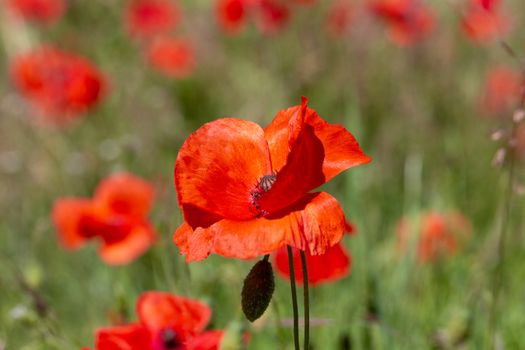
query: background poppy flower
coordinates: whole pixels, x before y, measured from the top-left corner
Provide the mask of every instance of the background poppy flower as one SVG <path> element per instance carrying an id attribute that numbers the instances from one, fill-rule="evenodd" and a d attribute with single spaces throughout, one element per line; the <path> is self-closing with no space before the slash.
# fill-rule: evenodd
<path id="1" fill-rule="evenodd" d="M 401 252 L 407 252 L 410 248 L 411 244 L 415 243 L 416 254 L 418 261 L 422 263 L 433 261 L 447 255 L 452 255 L 456 253 L 462 240 L 466 237 L 470 235 L 471 227 L 467 219 L 462 215 L 458 213 L 448 213 L 444 214 L 433 212 L 429 212 L 421 216 L 417 227 L 412 226 L 412 222 L 406 219 L 402 219 L 399 223 L 397 229 L 398 247 Z"/>
<path id="2" fill-rule="evenodd" d="M 336 281 L 348 276 L 351 265 L 351 258 L 341 243 L 339 243 L 329 248 L 323 255 L 312 255 L 306 252 L 306 257 L 308 269 L 308 278 L 309 284 L 313 286 L 328 282 Z M 283 277 L 289 279 L 290 275 L 287 247 L 282 247 L 276 251 L 273 258 L 277 272 Z M 304 279 L 302 269 L 302 263 L 300 255 L 300 250 L 293 248 L 293 254 L 295 278 L 297 282 L 302 283 Z"/>
<path id="3" fill-rule="evenodd" d="M 344 214 L 336 199 L 324 192 L 308 193 L 348 168 L 369 162 L 370 158 L 363 153 L 354 137 L 343 126 L 329 124 L 318 116 L 314 110 L 308 108 L 305 98 L 302 105 L 278 112 L 272 123 L 264 130 L 256 123 L 230 118 L 220 119 L 206 124 L 193 133 L 185 142 L 179 152 L 175 167 L 175 184 L 177 189 L 179 206 L 182 210 L 185 222 L 175 231 L 174 240 L 188 261 L 204 259 L 212 252 L 228 257 L 250 258 L 269 253 L 287 244 L 303 250 L 307 250 L 313 255 L 321 254 L 340 240 L 345 230 Z"/>
<path id="4" fill-rule="evenodd" d="M 89 61 L 79 56 L 50 47 L 42 47 L 31 52 L 15 57 L 11 66 L 11 75 L 15 85 L 24 96 L 43 112 L 47 119 L 58 123 L 68 121 L 84 113 L 101 99 L 105 88 L 105 79 L 101 72 Z"/>
<path id="5" fill-rule="evenodd" d="M 260 31 L 269 34 L 274 33 L 282 28 L 288 21 L 291 14 L 290 3 L 282 0 L 218 0 L 217 5 L 217 13 L 219 25 L 227 32 L 232 34 L 237 33 L 244 27 L 248 17 L 255 19 L 256 24 Z"/>
<path id="6" fill-rule="evenodd" d="M 169 77 L 178 78 L 184 78 L 189 76 L 194 70 L 196 65 L 196 61 L 194 49 L 190 41 L 182 38 L 174 38 L 162 37 L 154 40 L 147 50 L 148 59 L 153 68 Z"/>
<path id="7" fill-rule="evenodd" d="M 181 12 L 179 8 L 173 1 L 167 0 L 131 0 L 126 10 L 125 16 L 129 33 L 133 36 L 145 38 L 150 38 L 154 36 L 168 32 L 176 26 L 181 16 Z"/>
<path id="8" fill-rule="evenodd" d="M 18 15 L 27 20 L 32 21 L 46 23 L 50 23 L 55 22 L 63 16 L 66 7 L 64 0 L 7 0 L 8 7 Z"/>
<path id="9" fill-rule="evenodd" d="M 146 216 L 151 206 L 153 197 L 153 189 L 150 184 L 130 174 L 121 173 L 112 176 L 101 182 L 96 191 L 93 199 L 73 198 L 60 199 L 55 202 L 52 215 L 53 221 L 58 231 L 61 242 L 68 249 L 78 249 L 89 239 L 98 239 L 101 243 L 99 253 L 104 261 L 109 264 L 124 264 L 133 260 L 144 252 L 153 242 L 155 238 L 155 234 Z"/>
<path id="10" fill-rule="evenodd" d="M 244 27 L 246 20 L 248 5 L 246 0 L 219 0 L 217 3 L 217 15 L 218 21 L 221 27 L 226 31 L 230 33 L 235 33 L 239 31 Z"/>
<path id="11" fill-rule="evenodd" d="M 289 5 L 287 2 L 279 0 L 259 0 L 257 8 L 257 22 L 258 26 L 262 32 L 267 33 L 273 33 L 281 29 L 289 20 L 291 14 Z"/>
<path id="12" fill-rule="evenodd" d="M 485 111 L 495 114 L 503 114 L 508 113 L 517 106 L 519 101 L 521 90 L 523 83 L 521 74 L 509 68 L 503 67 L 495 67 L 490 69 L 486 76 L 481 98 L 481 108 Z"/>
<path id="13" fill-rule="evenodd" d="M 223 331 L 213 331 L 203 332 L 211 317 L 211 310 L 208 306 L 197 301 L 163 292 L 150 291 L 142 294 L 137 302 L 137 314 L 140 321 L 127 325 L 98 329 L 96 337 L 96 350 L 167 350 L 171 349 L 202 350 L 210 350 L 217 349 L 222 339 Z"/>
<path id="14" fill-rule="evenodd" d="M 424 5 L 422 1 L 416 0 L 374 0 L 370 5 L 372 12 L 378 17 L 384 20 L 388 27 L 388 32 L 392 41 L 399 45 L 403 46 L 410 45 L 428 36 L 434 28 L 434 15 L 429 8 Z"/>
<path id="15" fill-rule="evenodd" d="M 469 4 L 462 18 L 461 25 L 462 30 L 468 39 L 478 42 L 485 42 L 495 40 L 507 33 L 510 28 L 510 19 L 502 13 L 499 8 L 499 1 L 483 0 L 474 0 L 469 2 Z"/>
<path id="16" fill-rule="evenodd" d="M 331 5 L 326 19 L 326 23 L 329 33 L 336 36 L 340 36 L 345 34 L 348 30 L 351 24 L 352 17 L 353 11 L 352 5 L 349 0 L 334 0 Z"/>

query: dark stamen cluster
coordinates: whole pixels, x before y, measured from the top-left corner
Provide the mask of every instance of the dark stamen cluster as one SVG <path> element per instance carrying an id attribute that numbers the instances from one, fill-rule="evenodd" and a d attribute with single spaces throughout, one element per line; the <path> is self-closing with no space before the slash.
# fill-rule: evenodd
<path id="1" fill-rule="evenodd" d="M 166 350 L 173 350 L 177 349 L 182 345 L 178 336 L 176 332 L 171 329 L 165 329 L 164 331 L 163 329 L 161 336 L 163 345 Z"/>
<path id="2" fill-rule="evenodd" d="M 262 194 L 267 192 L 271 189 L 277 178 L 277 173 L 272 172 L 272 174 L 263 176 L 259 181 L 255 189 L 251 193 L 251 199 L 252 204 L 258 212 L 257 217 L 265 216 L 269 213 L 265 210 L 261 210 L 257 200 L 262 196 Z"/>

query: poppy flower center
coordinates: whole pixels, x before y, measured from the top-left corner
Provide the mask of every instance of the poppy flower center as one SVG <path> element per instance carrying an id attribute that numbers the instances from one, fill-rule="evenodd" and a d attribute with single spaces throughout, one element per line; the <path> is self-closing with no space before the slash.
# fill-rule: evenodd
<path id="1" fill-rule="evenodd" d="M 276 181 L 277 174 L 275 173 L 271 173 L 273 174 L 263 176 L 259 182 L 257 186 L 258 189 L 263 192 L 268 192 Z"/>
<path id="2" fill-rule="evenodd" d="M 258 202 L 259 199 L 262 195 L 270 190 L 274 184 L 277 178 L 277 173 L 271 173 L 273 174 L 263 176 L 259 181 L 256 187 L 251 193 L 251 201 L 253 206 L 257 212 L 256 216 L 258 217 L 265 216 L 269 214 L 269 212 L 265 210 L 261 210 L 260 206 Z"/>
<path id="3" fill-rule="evenodd" d="M 166 329 L 161 332 L 161 340 L 165 350 L 173 350 L 177 349 L 182 346 L 182 344 L 180 338 L 176 332 L 174 330 L 170 329 Z"/>
<path id="4" fill-rule="evenodd" d="M 79 224 L 79 230 L 84 237 L 88 238 L 99 237 L 107 243 L 118 242 L 125 238 L 131 232 L 131 224 L 119 218 L 110 218 L 104 221 L 93 216 L 86 216 L 81 218 Z"/>

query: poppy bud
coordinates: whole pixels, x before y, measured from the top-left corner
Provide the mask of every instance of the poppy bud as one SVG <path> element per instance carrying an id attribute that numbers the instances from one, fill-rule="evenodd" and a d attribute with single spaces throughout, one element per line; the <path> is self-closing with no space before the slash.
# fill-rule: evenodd
<path id="1" fill-rule="evenodd" d="M 242 309 L 248 320 L 252 322 L 261 317 L 267 308 L 271 300 L 275 287 L 274 276 L 271 263 L 265 258 L 255 264 L 245 279 L 242 291 Z"/>

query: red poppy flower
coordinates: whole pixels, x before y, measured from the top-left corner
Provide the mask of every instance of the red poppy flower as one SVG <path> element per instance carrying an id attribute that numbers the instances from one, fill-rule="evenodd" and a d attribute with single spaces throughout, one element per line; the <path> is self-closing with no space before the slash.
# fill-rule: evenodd
<path id="1" fill-rule="evenodd" d="M 148 59 L 153 68 L 170 77 L 177 78 L 184 78 L 190 75 L 195 69 L 196 62 L 194 49 L 190 41 L 179 38 L 174 38 L 163 37 L 155 39 L 147 50 Z"/>
<path id="2" fill-rule="evenodd" d="M 273 33 L 279 30 L 288 22 L 290 15 L 290 3 L 282 0 L 218 0 L 217 7 L 218 22 L 224 30 L 232 34 L 239 32 L 244 27 L 248 17 L 253 17 L 260 30 L 265 33 Z"/>
<path id="3" fill-rule="evenodd" d="M 60 240 L 66 249 L 78 249 L 90 239 L 98 239 L 101 243 L 99 254 L 104 261 L 109 264 L 124 264 L 131 261 L 143 253 L 153 242 L 155 238 L 155 234 L 146 216 L 152 204 L 153 196 L 153 189 L 150 184 L 130 174 L 120 173 L 109 177 L 100 183 L 92 199 L 76 198 L 67 198 L 56 200 L 52 215 L 53 221 L 58 231 Z"/>
<path id="4" fill-rule="evenodd" d="M 481 5 L 481 7 L 488 11 L 492 10 L 497 6 L 498 6 L 501 1 L 499 0 L 473 0 L 470 2 L 474 5 L 478 5 L 477 4 Z"/>
<path id="5" fill-rule="evenodd" d="M 351 263 L 351 258 L 342 244 L 339 243 L 329 248 L 323 255 L 312 255 L 306 252 L 306 257 L 308 269 L 308 278 L 309 284 L 313 286 L 328 282 L 336 281 L 345 277 L 349 274 Z M 274 255 L 274 259 L 276 270 L 283 277 L 289 279 L 290 275 L 287 248 L 282 246 Z M 293 252 L 295 279 L 298 283 L 303 283 L 304 279 L 302 269 L 302 263 L 299 250 L 294 247 Z"/>
<path id="6" fill-rule="evenodd" d="M 248 5 L 246 0 L 219 0 L 217 3 L 217 15 L 219 23 L 224 30 L 231 33 L 236 33 L 244 27 L 246 20 Z"/>
<path id="7" fill-rule="evenodd" d="M 423 39 L 429 35 L 434 27 L 434 15 L 429 8 L 425 7 L 422 1 L 416 0 L 375 0 L 371 2 L 371 9 L 374 14 L 385 21 L 388 26 L 388 32 L 392 41 L 402 46 L 410 45 L 418 41 Z"/>
<path id="8" fill-rule="evenodd" d="M 137 303 L 138 322 L 127 325 L 98 329 L 96 339 L 96 350 L 168 350 L 172 349 L 183 350 L 214 350 L 218 348 L 223 335 L 222 331 L 213 331 L 203 332 L 211 317 L 211 311 L 208 306 L 197 301 L 177 296 L 164 292 L 156 292 L 152 291 L 143 293 Z"/>
<path id="9" fill-rule="evenodd" d="M 56 21 L 61 18 L 65 11 L 65 4 L 64 0 L 8 0 L 8 6 L 18 15 L 27 20 L 32 21 L 46 23 L 51 23 Z"/>
<path id="10" fill-rule="evenodd" d="M 461 25 L 463 31 L 470 40 L 478 42 L 485 42 L 497 39 L 507 33 L 510 28 L 510 21 L 508 17 L 501 13 L 499 6 L 499 1 L 489 0 L 472 0 L 469 4 L 464 15 L 463 14 Z"/>
<path id="11" fill-rule="evenodd" d="M 188 340 L 186 344 L 187 350 L 219 350 L 221 342 L 224 336 L 224 331 L 220 330 L 213 330 L 211 331 L 207 331 L 197 335 Z"/>
<path id="12" fill-rule="evenodd" d="M 326 22 L 329 33 L 338 36 L 344 35 L 348 30 L 350 26 L 353 14 L 353 9 L 351 4 L 349 0 L 335 0 L 331 5 L 328 14 Z"/>
<path id="13" fill-rule="evenodd" d="M 22 94 L 44 113 L 48 120 L 59 123 L 70 120 L 84 113 L 101 99 L 105 88 L 105 78 L 96 67 L 87 60 L 74 54 L 49 47 L 43 47 L 34 51 L 15 57 L 11 67 L 11 73 L 13 81 Z"/>
<path id="14" fill-rule="evenodd" d="M 370 162 L 370 158 L 363 153 L 354 137 L 340 125 L 332 125 L 321 119 L 313 109 L 307 108 L 307 100 L 303 99 L 303 104 L 278 112 L 272 123 L 265 129 L 252 122 L 230 118 L 220 119 L 206 124 L 192 134 L 184 143 L 178 155 L 175 168 L 175 184 L 177 189 L 179 206 L 182 210 L 185 222 L 175 231 L 174 240 L 188 261 L 202 260 L 213 252 L 227 257 L 250 258 L 269 253 L 287 244 L 303 250 L 307 250 L 313 255 L 322 254 L 340 240 L 345 230 L 345 221 L 343 212 L 335 198 L 324 192 L 308 193 L 350 167 Z"/>
<path id="15" fill-rule="evenodd" d="M 459 243 L 470 234 L 471 228 L 470 224 L 464 216 L 458 213 L 454 213 L 442 214 L 433 212 L 429 212 L 420 217 L 419 228 L 415 229 L 407 219 L 400 220 L 397 231 L 398 237 L 398 246 L 401 252 L 407 252 L 412 242 L 415 243 L 417 258 L 421 263 L 424 263 L 436 260 L 444 256 L 456 253 L 459 247 Z"/>
<path id="16" fill-rule="evenodd" d="M 257 23 L 261 31 L 265 33 L 273 33 L 281 29 L 288 21 L 290 17 L 290 10 L 289 5 L 287 2 L 280 0 L 259 0 L 258 6 L 257 17 Z"/>
<path id="17" fill-rule="evenodd" d="M 518 105 L 522 84 L 523 86 L 521 74 L 511 69 L 504 67 L 495 67 L 490 70 L 487 75 L 481 98 L 481 105 L 482 109 L 494 114 L 502 114 L 507 113 Z"/>
<path id="18" fill-rule="evenodd" d="M 150 38 L 154 36 L 168 32 L 176 26 L 180 17 L 180 9 L 173 1 L 167 0 L 131 0 L 129 5 L 126 10 L 126 19 L 128 30 L 131 35 L 144 38 Z"/>

